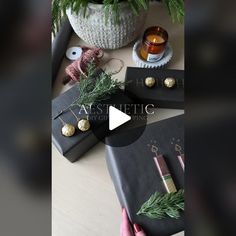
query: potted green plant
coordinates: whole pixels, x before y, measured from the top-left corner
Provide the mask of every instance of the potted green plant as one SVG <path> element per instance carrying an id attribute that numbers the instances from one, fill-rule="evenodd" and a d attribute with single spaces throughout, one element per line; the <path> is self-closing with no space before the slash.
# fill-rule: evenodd
<path id="1" fill-rule="evenodd" d="M 147 13 L 149 0 L 52 0 L 52 30 L 54 34 L 58 31 L 62 18 L 67 15 L 71 25 L 77 35 L 89 44 L 102 48 L 109 49 L 114 49 L 122 47 L 134 40 L 139 34 L 145 22 Z M 184 16 L 184 7 L 183 0 L 163 0 L 166 5 L 173 20 L 181 22 Z"/>

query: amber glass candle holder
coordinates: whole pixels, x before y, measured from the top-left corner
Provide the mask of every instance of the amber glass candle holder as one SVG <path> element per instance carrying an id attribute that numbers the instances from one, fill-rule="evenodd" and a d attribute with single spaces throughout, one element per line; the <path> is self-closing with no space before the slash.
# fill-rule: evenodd
<path id="1" fill-rule="evenodd" d="M 153 26 L 155 27 L 151 27 L 145 30 L 143 37 L 142 44 L 140 50 L 140 55 L 143 60 L 150 62 L 155 62 L 160 60 L 163 56 L 165 51 L 166 45 L 168 41 L 168 35 L 167 31 L 162 28 L 158 26 Z"/>

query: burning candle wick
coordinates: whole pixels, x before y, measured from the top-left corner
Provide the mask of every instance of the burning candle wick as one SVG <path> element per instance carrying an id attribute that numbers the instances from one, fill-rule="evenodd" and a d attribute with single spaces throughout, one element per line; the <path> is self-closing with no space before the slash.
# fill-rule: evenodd
<path id="1" fill-rule="evenodd" d="M 153 35 L 155 34 L 147 36 L 147 38 L 150 42 L 155 43 L 163 43 L 165 40 L 159 35 Z"/>

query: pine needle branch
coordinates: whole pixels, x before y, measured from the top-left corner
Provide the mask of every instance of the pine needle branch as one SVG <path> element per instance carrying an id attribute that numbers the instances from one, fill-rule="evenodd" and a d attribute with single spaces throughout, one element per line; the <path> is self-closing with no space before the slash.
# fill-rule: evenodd
<path id="1" fill-rule="evenodd" d="M 112 94 L 113 94 L 125 84 L 125 83 L 111 78 L 111 75 L 107 74 L 104 71 L 95 78 L 94 77 L 95 71 L 95 67 L 93 63 L 90 63 L 88 66 L 87 73 L 88 77 L 81 76 L 79 84 L 79 97 L 70 105 L 73 106 L 82 106 L 80 105 L 88 106 L 92 104 L 100 102 L 106 99 Z"/>
<path id="2" fill-rule="evenodd" d="M 178 219 L 180 216 L 180 211 L 184 211 L 184 191 L 185 190 L 181 189 L 178 191 L 173 193 L 169 193 L 163 194 L 157 192 L 152 195 L 151 196 L 141 207 L 139 211 L 138 210 L 137 215 L 144 215 L 152 219 L 162 219 L 168 217 L 175 218 L 173 219 Z"/>

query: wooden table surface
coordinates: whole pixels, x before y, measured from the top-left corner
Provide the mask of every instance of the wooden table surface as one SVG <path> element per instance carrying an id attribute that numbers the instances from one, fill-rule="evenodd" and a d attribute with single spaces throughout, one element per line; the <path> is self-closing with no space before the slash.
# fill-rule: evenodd
<path id="1" fill-rule="evenodd" d="M 96 235 L 103 236 L 119 236 L 119 231 L 121 214 L 121 210 L 115 190 L 107 169 L 105 161 L 105 146 L 102 142 L 90 149 L 78 162 L 71 163 L 65 159 L 52 145 L 52 236 L 92 236 Z M 151 3 L 148 16 L 145 27 L 156 25 L 161 26 L 167 30 L 169 34 L 169 40 L 173 48 L 173 58 L 166 68 L 173 69 L 184 69 L 184 26 L 172 23 L 167 11 L 165 7 L 159 3 Z M 125 71 L 127 66 L 136 66 L 132 60 L 132 50 L 133 42 L 131 44 L 123 48 L 116 50 L 106 50 L 103 60 L 105 61 L 110 58 L 117 58 L 122 59 L 125 63 L 125 67 L 117 74 L 114 77 L 120 80 L 124 80 Z M 70 62 L 65 58 L 63 61 L 57 77 L 56 83 L 53 92 L 53 98 L 68 89 L 69 85 L 63 86 L 61 82 L 65 74 L 64 69 Z M 157 109 L 154 116 L 148 117 L 148 123 L 184 113 L 184 110 L 164 109 Z M 87 45 L 74 34 L 73 34 L 68 46 Z M 115 61 L 105 66 L 107 70 L 116 70 L 119 65 Z M 181 231 L 178 236 L 185 235 Z"/>

